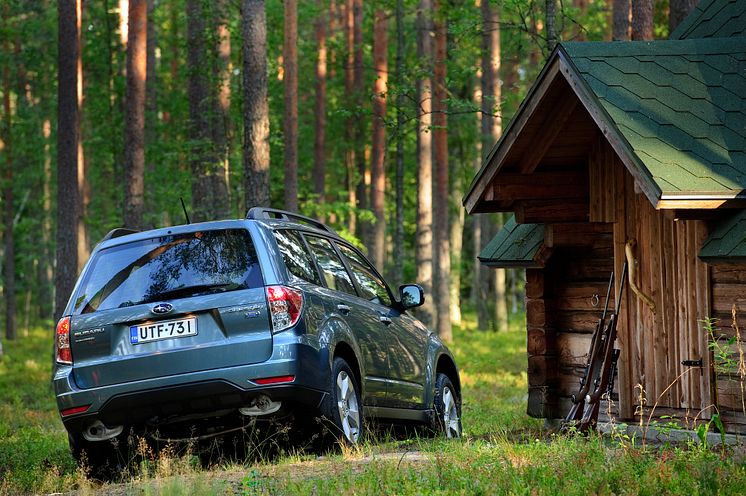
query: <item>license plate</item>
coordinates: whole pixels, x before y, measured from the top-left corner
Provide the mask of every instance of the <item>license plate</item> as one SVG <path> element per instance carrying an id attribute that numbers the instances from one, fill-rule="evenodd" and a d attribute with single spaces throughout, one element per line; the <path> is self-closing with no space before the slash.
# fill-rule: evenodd
<path id="1" fill-rule="evenodd" d="M 159 321 L 130 327 L 130 338 L 132 344 L 138 344 L 167 339 L 187 337 L 197 335 L 197 319 L 193 317 L 183 319 L 167 321 Z"/>

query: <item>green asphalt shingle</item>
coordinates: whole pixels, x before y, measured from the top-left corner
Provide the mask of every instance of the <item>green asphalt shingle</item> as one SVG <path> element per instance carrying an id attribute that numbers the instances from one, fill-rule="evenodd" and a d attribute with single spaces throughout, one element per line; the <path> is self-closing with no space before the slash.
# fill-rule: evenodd
<path id="1" fill-rule="evenodd" d="M 702 260 L 709 263 L 715 263 L 721 261 L 737 262 L 746 260 L 746 210 L 743 210 L 725 219 L 717 225 L 701 248 L 699 255 Z"/>
<path id="2" fill-rule="evenodd" d="M 713 38 L 692 40 L 659 40 L 651 42 L 599 42 L 563 43 L 562 47 L 601 105 L 649 173 L 663 195 L 736 195 L 746 189 L 746 47 L 746 38 Z"/>
<path id="3" fill-rule="evenodd" d="M 540 224 L 517 224 L 514 216 L 511 216 L 494 238 L 487 244 L 478 257 L 481 263 L 491 267 L 537 267 L 540 265 L 533 259 L 544 242 L 544 226 Z"/>

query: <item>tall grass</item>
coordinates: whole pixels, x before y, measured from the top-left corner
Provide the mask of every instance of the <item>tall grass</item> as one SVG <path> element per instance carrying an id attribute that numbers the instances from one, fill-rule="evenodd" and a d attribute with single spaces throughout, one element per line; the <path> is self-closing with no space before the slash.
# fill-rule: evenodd
<path id="1" fill-rule="evenodd" d="M 525 415 L 527 386 L 524 324 L 519 317 L 507 332 L 485 333 L 476 331 L 469 313 L 462 329 L 455 329 L 454 353 L 460 368 L 463 393 L 464 439 L 453 441 L 417 437 L 402 438 L 382 432 L 368 433 L 360 447 L 342 449 L 319 458 L 312 454 L 299 452 L 268 459 L 224 461 L 205 469 L 194 455 L 141 456 L 138 464 L 122 475 L 121 485 L 110 486 L 87 480 L 84 473 L 76 467 L 67 450 L 66 435 L 57 414 L 49 382 L 51 338 L 47 329 L 35 329 L 27 339 L 3 343 L 6 354 L 0 361 L 0 493 L 44 492 L 77 490 L 82 494 L 117 492 L 121 494 L 566 494 L 742 494 L 746 483 L 746 466 L 742 447 L 713 451 L 699 444 L 642 448 L 623 436 L 608 438 L 551 435 L 542 428 L 542 422 Z"/>

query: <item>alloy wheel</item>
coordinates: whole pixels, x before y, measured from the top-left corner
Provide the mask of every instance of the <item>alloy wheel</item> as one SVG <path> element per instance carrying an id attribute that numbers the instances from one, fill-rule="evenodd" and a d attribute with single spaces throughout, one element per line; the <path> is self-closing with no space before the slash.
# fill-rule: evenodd
<path id="1" fill-rule="evenodd" d="M 343 370 L 338 373 L 336 383 L 337 391 L 337 405 L 342 428 L 346 439 L 352 443 L 356 443 L 360 434 L 360 415 L 358 402 L 353 379 Z"/>

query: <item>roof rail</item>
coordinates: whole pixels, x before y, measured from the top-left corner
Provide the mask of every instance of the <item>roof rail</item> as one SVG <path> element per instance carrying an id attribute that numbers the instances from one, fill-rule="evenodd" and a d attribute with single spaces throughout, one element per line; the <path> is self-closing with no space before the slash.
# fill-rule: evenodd
<path id="1" fill-rule="evenodd" d="M 125 228 L 115 228 L 108 232 L 101 241 L 105 241 L 111 239 L 123 236 L 140 232 L 141 231 Z"/>
<path id="2" fill-rule="evenodd" d="M 293 221 L 309 225 L 316 228 L 336 235 L 337 234 L 333 229 L 321 222 L 315 219 L 292 212 L 282 210 L 256 206 L 251 208 L 248 212 L 246 216 L 247 219 L 281 219 Z"/>

